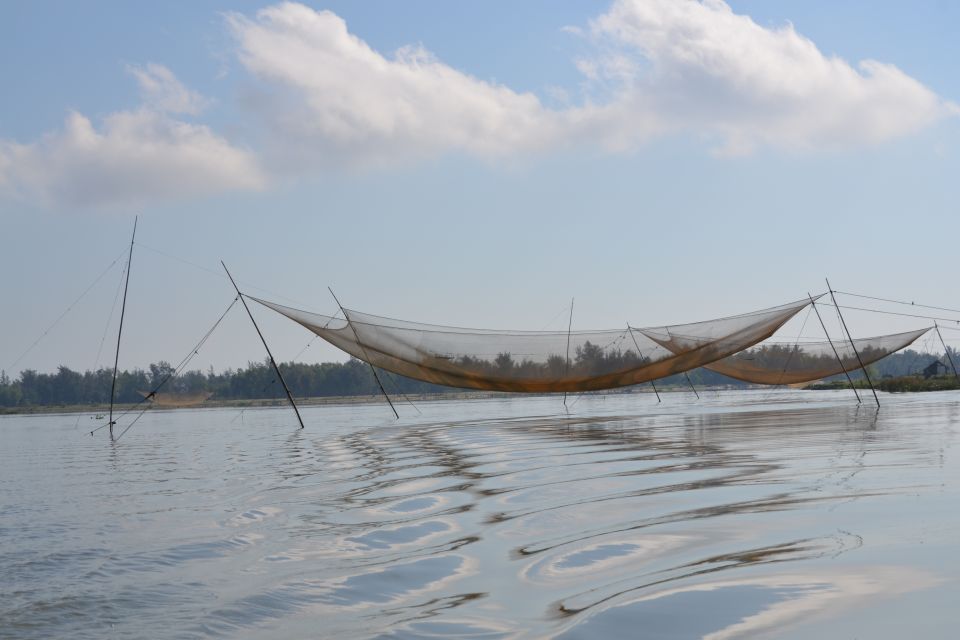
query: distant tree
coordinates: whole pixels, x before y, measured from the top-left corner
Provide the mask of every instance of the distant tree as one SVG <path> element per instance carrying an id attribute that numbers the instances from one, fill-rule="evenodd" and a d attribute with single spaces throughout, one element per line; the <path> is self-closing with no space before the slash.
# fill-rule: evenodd
<path id="1" fill-rule="evenodd" d="M 169 377 L 172 377 L 175 373 L 175 369 L 167 361 L 160 361 L 159 363 L 151 364 L 149 367 L 150 373 L 148 382 L 150 389 L 155 388 L 161 384 Z"/>
<path id="2" fill-rule="evenodd" d="M 104 368 L 80 373 L 61 365 L 52 375 L 27 368 L 13 381 L 5 371 L 0 371 L 0 407 L 78 404 L 104 404 L 109 401 L 113 370 Z M 441 360 L 478 374 L 507 375 L 526 378 L 541 376 L 560 377 L 568 369 L 578 375 L 619 371 L 638 364 L 641 358 L 634 352 L 586 342 L 574 349 L 570 363 L 564 355 L 552 354 L 545 361 L 515 360 L 512 354 L 503 351 L 491 360 L 467 356 L 451 356 Z M 269 360 L 251 362 L 238 369 L 191 371 L 172 377 L 162 390 L 180 393 L 211 392 L 216 399 L 283 399 L 284 393 Z M 379 394 L 370 366 L 352 357 L 345 363 L 281 363 L 280 368 L 293 394 L 298 397 L 323 397 Z M 118 371 L 115 397 L 118 403 L 134 403 L 142 399 L 141 391 L 149 391 L 175 370 L 169 363 L 161 361 L 142 369 Z M 946 354 L 923 353 L 910 349 L 886 357 L 868 368 L 874 379 L 916 374 L 936 359 L 948 364 Z M 441 393 L 451 389 L 378 370 L 388 393 Z M 790 349 L 759 347 L 742 356 L 774 366 L 789 357 L 795 362 L 799 356 Z M 688 372 L 695 385 L 718 385 L 741 386 L 746 384 L 705 369 Z M 657 385 L 687 385 L 683 373 L 656 381 Z M 952 348 L 949 353 L 959 365 L 960 355 Z M 850 374 L 856 379 L 863 377 L 861 371 Z"/>
<path id="3" fill-rule="evenodd" d="M 561 377 L 568 368 L 568 362 L 566 357 L 558 355 L 550 355 L 547 360 L 547 369 L 553 377 Z"/>
<path id="4" fill-rule="evenodd" d="M 18 383 L 10 380 L 5 371 L 0 371 L 0 406 L 7 407 L 12 407 L 17 406 L 20 402 L 21 395 Z"/>
<path id="5" fill-rule="evenodd" d="M 506 372 L 513 368 L 514 362 L 510 353 L 499 353 L 494 362 L 496 368 L 502 372 Z"/>

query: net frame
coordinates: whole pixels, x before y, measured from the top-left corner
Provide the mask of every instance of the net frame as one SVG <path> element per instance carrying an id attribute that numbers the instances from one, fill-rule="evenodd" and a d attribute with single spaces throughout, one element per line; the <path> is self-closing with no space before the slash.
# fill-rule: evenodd
<path id="1" fill-rule="evenodd" d="M 475 390 L 535 393 L 597 391 L 639 384 L 693 369 L 728 356 L 764 340 L 811 302 L 809 298 L 757 311 L 700 322 L 657 327 L 588 331 L 521 331 L 478 329 L 412 322 L 343 308 L 345 319 L 309 312 L 257 298 L 249 298 L 295 321 L 348 354 L 384 370 L 429 383 Z M 565 355 L 569 339 L 571 357 L 569 363 Z"/>
<path id="2" fill-rule="evenodd" d="M 868 366 L 908 346 L 932 329 L 928 327 L 894 334 L 857 339 L 853 341 L 856 351 L 849 341 L 795 342 L 765 342 L 704 366 L 704 368 L 748 383 L 772 385 L 801 384 L 859 370 L 861 360 L 864 366 Z"/>

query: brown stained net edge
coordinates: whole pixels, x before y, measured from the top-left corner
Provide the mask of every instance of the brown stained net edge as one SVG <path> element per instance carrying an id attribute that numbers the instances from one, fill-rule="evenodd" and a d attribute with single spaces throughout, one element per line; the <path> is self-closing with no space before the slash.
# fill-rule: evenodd
<path id="1" fill-rule="evenodd" d="M 347 353 L 384 370 L 429 383 L 469 389 L 529 393 L 597 391 L 634 385 L 690 370 L 729 356 L 768 338 L 787 321 L 809 304 L 809 299 L 751 313 L 672 327 L 683 329 L 684 348 L 662 344 L 654 335 L 665 332 L 670 336 L 671 326 L 636 331 L 644 339 L 645 353 L 636 353 L 633 348 L 624 348 L 624 340 L 607 340 L 612 335 L 628 333 L 621 330 L 576 333 L 576 356 L 568 371 L 556 366 L 565 360 L 555 332 L 512 332 L 479 333 L 474 330 L 402 322 L 403 326 L 379 325 L 367 319 L 356 334 L 343 327 L 330 329 L 327 317 L 252 298 L 295 321 Z M 510 354 L 518 345 L 522 347 L 523 360 L 514 360 Z"/>

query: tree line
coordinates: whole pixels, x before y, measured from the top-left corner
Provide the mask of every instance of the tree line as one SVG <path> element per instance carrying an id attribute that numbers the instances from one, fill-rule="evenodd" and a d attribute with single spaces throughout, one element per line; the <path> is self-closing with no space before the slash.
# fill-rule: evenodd
<path id="1" fill-rule="evenodd" d="M 118 372 L 115 398 L 118 403 L 138 402 L 169 376 L 169 381 L 162 387 L 161 392 L 181 394 L 210 393 L 213 400 L 281 399 L 286 396 L 269 361 L 250 362 L 247 367 L 216 372 L 212 367 L 207 371 L 190 371 L 174 376 L 174 368 L 167 362 L 152 363 L 147 369 L 126 370 Z M 61 365 L 55 373 L 41 373 L 31 369 L 22 371 L 17 379 L 12 379 L 4 372 L 0 372 L 0 408 L 43 406 L 109 404 L 113 370 L 104 368 L 94 371 L 78 372 Z M 304 364 L 291 362 L 279 365 L 284 377 L 296 397 L 362 396 L 379 394 L 379 388 L 369 366 L 355 358 L 343 363 Z M 873 378 L 896 377 L 916 374 L 936 359 L 949 364 L 946 354 L 923 353 L 909 349 L 891 355 L 868 367 Z M 445 392 L 458 390 L 414 380 L 377 369 L 388 393 L 420 394 Z M 696 386 L 717 386 L 744 387 L 749 385 L 703 368 L 689 372 L 690 379 Z M 681 373 L 655 382 L 658 386 L 687 385 L 686 379 Z M 950 349 L 954 361 L 960 366 L 960 354 Z"/>
<path id="2" fill-rule="evenodd" d="M 120 403 L 140 402 L 144 394 L 154 390 L 165 380 L 170 379 L 161 387 L 161 393 L 187 394 L 210 393 L 215 400 L 256 399 L 277 399 L 286 397 L 269 360 L 262 362 L 250 362 L 246 368 L 230 369 L 218 373 L 211 368 L 206 372 L 195 370 L 173 376 L 174 368 L 167 362 L 152 363 L 148 368 L 118 371 L 114 401 Z M 113 371 L 105 368 L 81 373 L 61 365 L 55 373 L 41 373 L 30 369 L 22 371 L 18 379 L 12 379 L 4 372 L 0 372 L 0 407 L 16 407 L 101 404 L 109 403 Z M 299 397 L 319 397 L 372 395 L 380 392 L 369 366 L 358 360 L 352 359 L 347 362 L 314 364 L 282 363 L 280 369 L 293 394 Z M 409 394 L 442 392 L 450 389 L 377 370 L 388 392 Z"/>

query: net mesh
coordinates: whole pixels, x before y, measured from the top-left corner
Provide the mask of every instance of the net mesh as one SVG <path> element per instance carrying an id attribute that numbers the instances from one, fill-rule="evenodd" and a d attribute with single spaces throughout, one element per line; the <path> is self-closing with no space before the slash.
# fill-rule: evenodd
<path id="1" fill-rule="evenodd" d="M 706 365 L 705 368 L 742 381 L 761 384 L 799 384 L 857 370 L 861 366 L 849 341 L 834 341 L 832 348 L 829 341 L 804 343 L 764 343 Z M 875 362 L 909 345 L 930 329 L 925 328 L 908 332 L 853 340 L 860 358 L 865 366 Z"/>
<path id="2" fill-rule="evenodd" d="M 161 392 L 152 393 L 144 391 L 138 391 L 146 400 L 159 407 L 190 407 L 200 405 L 210 398 L 214 394 L 211 392 L 180 393 L 170 392 L 165 393 Z"/>
<path id="3" fill-rule="evenodd" d="M 425 382 L 468 389 L 532 393 L 590 391 L 616 388 L 646 382 L 699 367 L 743 350 L 765 339 L 810 303 L 809 299 L 746 314 L 697 323 L 641 329 L 624 327 L 616 330 L 556 332 L 483 330 L 415 323 L 344 309 L 347 320 L 308 312 L 254 298 L 250 298 L 290 318 L 347 353 L 385 370 Z"/>

